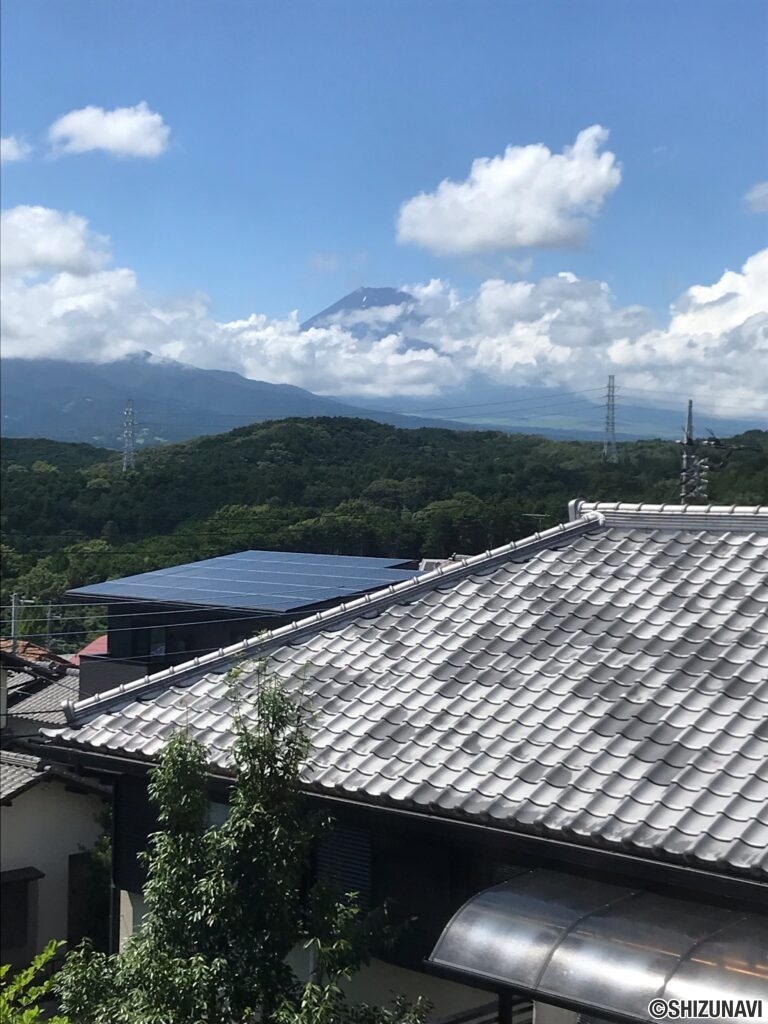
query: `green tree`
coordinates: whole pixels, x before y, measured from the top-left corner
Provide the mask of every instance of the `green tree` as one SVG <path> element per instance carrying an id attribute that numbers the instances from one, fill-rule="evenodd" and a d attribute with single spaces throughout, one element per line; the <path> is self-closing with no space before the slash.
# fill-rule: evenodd
<path id="1" fill-rule="evenodd" d="M 58 949 L 64 943 L 53 940 L 32 960 L 30 965 L 15 974 L 11 974 L 11 966 L 7 964 L 0 965 L 0 1021 L 4 1024 L 36 1024 L 45 1020 L 51 1024 L 70 1024 L 66 1017 L 48 1014 L 44 1008 L 54 983 L 54 977 L 51 973 L 50 969 Z"/>
<path id="2" fill-rule="evenodd" d="M 401 1001 L 390 1008 L 347 1006 L 341 983 L 366 962 L 375 924 L 361 916 L 351 898 L 335 898 L 319 885 L 302 897 L 311 846 L 322 824 L 308 812 L 298 782 L 308 747 L 302 712 L 273 682 L 263 680 L 255 702 L 255 724 L 249 727 L 237 712 L 233 753 L 234 783 L 228 816 L 220 827 L 209 826 L 208 765 L 204 747 L 182 732 L 169 741 L 150 780 L 150 796 L 157 806 L 160 829 L 151 839 L 145 897 L 147 912 L 141 926 L 118 955 L 99 954 L 86 944 L 69 954 L 57 984 L 63 1009 L 76 1024 L 243 1024 L 257 1020 L 269 1024 L 423 1024 L 427 1008 L 421 1001 L 411 1007 Z M 301 943 L 315 951 L 313 976 L 302 985 L 286 962 L 287 953 Z"/>

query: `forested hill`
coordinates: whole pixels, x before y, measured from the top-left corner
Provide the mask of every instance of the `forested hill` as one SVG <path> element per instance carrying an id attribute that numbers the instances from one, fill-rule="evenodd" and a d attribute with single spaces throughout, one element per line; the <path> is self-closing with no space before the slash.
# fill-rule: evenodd
<path id="1" fill-rule="evenodd" d="M 602 464 L 598 443 L 549 440 L 534 436 L 427 429 L 400 429 L 362 419 L 323 418 L 274 421 L 139 453 L 134 470 L 122 474 L 119 454 L 82 446 L 27 439 L 3 441 L 3 606 L 13 588 L 34 601 L 55 600 L 69 587 L 245 548 L 286 549 L 370 555 L 435 556 L 477 552 L 564 520 L 570 498 L 663 502 L 677 501 L 680 449 L 673 443 L 658 441 L 623 444 L 618 465 Z M 710 500 L 719 503 L 768 503 L 768 432 L 753 431 L 732 440 L 748 447 L 727 457 L 713 449 Z"/>

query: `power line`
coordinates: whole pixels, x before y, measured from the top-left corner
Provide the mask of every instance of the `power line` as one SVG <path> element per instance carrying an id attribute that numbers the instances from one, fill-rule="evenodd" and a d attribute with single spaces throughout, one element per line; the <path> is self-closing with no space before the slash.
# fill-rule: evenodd
<path id="1" fill-rule="evenodd" d="M 183 651 L 173 651 L 163 655 L 155 656 L 160 660 L 162 659 L 167 660 L 168 656 L 182 655 L 184 660 L 176 664 L 184 664 L 194 656 L 200 654 L 209 654 L 220 649 L 219 647 L 208 647 L 203 648 L 191 649 Z M 105 662 L 112 660 L 119 663 L 134 662 L 146 663 L 152 655 L 140 655 L 120 656 L 113 659 L 106 657 Z M 58 679 L 50 681 L 59 683 L 68 678 L 64 675 Z M 254 638 L 259 635 L 257 631 L 252 637 L 247 637 L 246 639 Z M 162 671 L 165 669 L 159 668 L 153 671 Z M 13 708 L 9 708 L 9 713 L 13 711 Z M 69 677 L 75 683 L 74 677 Z M 75 664 L 71 668 L 78 668 Z M 233 644 L 226 644 L 225 647 Z M 59 708 L 51 710 L 61 710 Z M 240 642 L 235 640 L 233 643 Z M 13 692 L 21 692 L 17 690 Z"/>
<path id="2" fill-rule="evenodd" d="M 377 412 L 394 413 L 404 415 L 412 415 L 438 411 L 450 411 L 454 409 L 479 408 L 487 408 L 500 405 L 510 405 L 535 403 L 542 400 L 547 401 L 552 398 L 585 394 L 593 392 L 602 391 L 602 387 L 595 387 L 586 389 L 552 392 L 545 397 L 541 396 L 513 399 L 507 399 L 494 402 L 480 402 L 449 406 L 435 407 L 426 407 L 414 410 L 392 409 L 372 409 L 371 412 Z"/>
<path id="3" fill-rule="evenodd" d="M 267 618 L 286 618 L 292 621 L 313 615 L 320 609 L 308 610 L 302 614 L 295 614 L 298 609 L 282 611 L 263 610 L 255 609 L 247 615 L 231 616 L 227 615 L 223 618 L 181 621 L 153 624 L 115 627 L 107 630 L 108 634 L 126 632 L 137 632 L 161 627 L 171 628 L 212 624 L 221 624 Z M 228 608 L 224 606 L 210 605 L 200 609 L 203 612 L 220 611 L 225 612 L 246 610 L 241 608 Z M 69 636 L 80 636 L 86 630 L 80 629 L 53 633 L 53 639 Z M 23 633 L 17 638 L 21 641 L 47 636 L 45 632 Z M 368 593 L 377 593 L 381 587 L 374 591 L 358 592 L 348 595 L 347 600 L 355 600 L 364 596 Z M 317 603 L 323 605 L 335 599 L 327 598 Z M 140 613 L 136 616 L 140 619 L 144 615 Z M 169 614 L 167 613 L 149 613 L 150 614 Z"/>
<path id="4" fill-rule="evenodd" d="M 109 613 L 108 622 L 118 619 L 143 619 L 153 616 L 166 616 L 181 608 L 186 610 L 180 614 L 193 614 L 197 608 L 201 614 L 212 610 L 239 612 L 249 610 L 242 607 L 219 605 L 212 601 L 202 605 L 194 605 L 181 601 L 169 600 L 165 602 L 170 610 L 160 611 L 137 611 L 125 613 Z M 102 603 L 75 602 L 71 604 L 51 605 L 53 614 L 60 618 L 71 617 L 68 613 L 87 615 L 87 608 L 106 608 L 129 604 L 134 605 L 143 603 L 148 599 L 136 598 L 111 597 Z M 252 613 L 244 618 L 271 616 L 291 615 L 290 611 L 275 611 L 254 609 Z M 386 584 L 369 591 L 363 590 L 353 592 L 358 596 L 363 596 L 367 593 L 374 593 L 379 589 L 393 584 Z M 47 604 L 25 601 L 25 607 L 48 608 Z M 47 617 L 43 614 L 29 615 L 31 621 L 38 621 Z M 204 621 L 191 621 L 187 623 L 171 623 L 175 625 L 202 625 Z M 99 613 L 96 618 L 107 618 L 107 614 Z M 217 619 L 212 621 L 236 621 L 235 619 L 221 620 Z M 279 596 L 289 598 L 294 595 L 284 594 Z M 135 628 L 151 628 L 151 626 L 138 626 Z M 551 516 L 552 512 L 541 515 Z M 24 634 L 28 636 L 44 634 Z M 55 635 L 65 635 L 63 632 Z M 2 606 L 8 608 L 13 606 Z M 117 627 L 123 629 L 128 627 Z"/>

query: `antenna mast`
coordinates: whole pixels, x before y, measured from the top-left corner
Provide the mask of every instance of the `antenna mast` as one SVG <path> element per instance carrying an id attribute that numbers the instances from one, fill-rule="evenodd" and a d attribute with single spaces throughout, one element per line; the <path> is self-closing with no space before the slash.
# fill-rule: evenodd
<path id="1" fill-rule="evenodd" d="M 134 467 L 135 459 L 135 416 L 133 402 L 129 397 L 123 415 L 123 453 L 122 468 L 123 474 Z"/>
<path id="2" fill-rule="evenodd" d="M 615 429 L 615 375 L 609 375 L 606 401 L 606 407 L 604 441 L 602 453 L 602 462 L 619 463 Z"/>

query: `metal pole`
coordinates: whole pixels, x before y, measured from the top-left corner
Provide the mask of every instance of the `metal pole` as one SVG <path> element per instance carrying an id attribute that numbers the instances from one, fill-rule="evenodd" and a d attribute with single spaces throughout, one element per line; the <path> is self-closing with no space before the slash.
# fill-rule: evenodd
<path id="1" fill-rule="evenodd" d="M 682 446 L 680 500 L 683 505 L 687 504 L 692 496 L 694 487 L 693 481 L 695 462 L 693 419 L 693 403 L 690 399 L 688 403 L 686 423 L 683 430 Z"/>
<path id="2" fill-rule="evenodd" d="M 19 600 L 20 594 L 13 592 L 11 596 L 11 651 L 14 655 L 17 650 L 18 616 Z"/>

